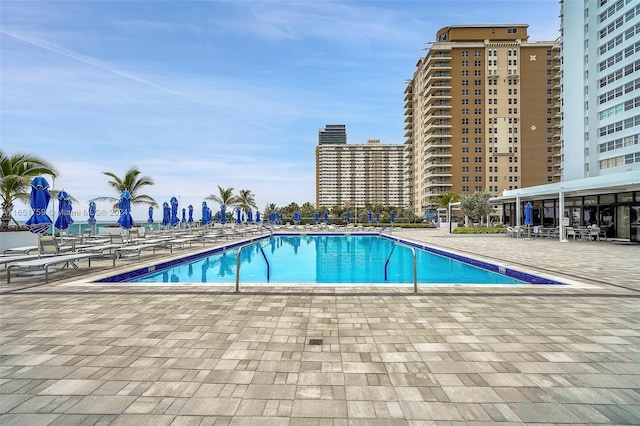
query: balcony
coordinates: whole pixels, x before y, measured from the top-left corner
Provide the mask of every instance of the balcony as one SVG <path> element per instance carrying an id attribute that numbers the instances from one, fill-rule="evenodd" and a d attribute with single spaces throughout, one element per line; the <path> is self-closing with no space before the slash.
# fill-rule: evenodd
<path id="1" fill-rule="evenodd" d="M 433 64 L 428 68 L 428 72 L 436 71 L 437 70 L 451 70 L 452 68 L 450 63 L 444 62 L 440 62 Z"/>
<path id="2" fill-rule="evenodd" d="M 446 60 L 448 61 L 452 60 L 452 57 L 447 53 L 441 52 L 437 52 L 439 53 L 429 55 L 426 59 L 426 64 L 429 64 L 430 62 Z"/>
<path id="3" fill-rule="evenodd" d="M 451 84 L 447 81 L 443 81 L 428 85 L 424 85 L 422 90 L 421 93 L 423 96 L 427 96 L 433 92 L 433 91 L 440 90 L 451 90 L 452 88 Z"/>
<path id="4" fill-rule="evenodd" d="M 449 152 L 443 153 L 436 151 L 438 150 L 434 150 L 423 156 L 423 161 L 427 162 L 432 159 L 441 158 L 451 158 L 452 156 L 453 155 Z"/>
<path id="5" fill-rule="evenodd" d="M 438 73 L 430 74 L 429 77 L 425 80 L 425 84 L 429 85 L 436 81 L 451 80 L 452 78 L 450 74 L 446 73 L 436 72 Z"/>

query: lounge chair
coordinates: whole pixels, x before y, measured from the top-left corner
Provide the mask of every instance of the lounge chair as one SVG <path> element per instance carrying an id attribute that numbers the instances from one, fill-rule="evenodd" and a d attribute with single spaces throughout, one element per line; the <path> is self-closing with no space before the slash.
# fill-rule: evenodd
<path id="1" fill-rule="evenodd" d="M 3 253 L 8 255 L 19 254 L 28 254 L 32 251 L 38 251 L 38 246 L 23 246 L 21 247 L 15 247 L 7 249 L 5 249 Z"/>
<path id="2" fill-rule="evenodd" d="M 80 260 L 87 259 L 89 267 L 91 266 L 91 259 L 103 257 L 103 254 L 76 253 L 72 254 L 59 255 L 51 256 L 47 256 L 34 259 L 15 262 L 8 265 L 7 270 L 7 284 L 10 284 L 11 272 L 15 270 L 20 270 L 23 274 L 36 275 L 45 274 L 45 282 L 48 283 L 48 277 L 50 272 L 54 272 L 55 270 L 49 268 L 56 265 L 62 265 L 65 267 L 70 265 L 77 269 L 76 261 Z M 114 258 L 114 267 L 115 265 L 115 256 Z"/>
<path id="3" fill-rule="evenodd" d="M 140 259 L 141 252 L 144 250 L 152 249 L 155 255 L 155 249 L 162 246 L 166 241 L 159 241 L 152 243 L 146 243 L 130 245 L 125 245 L 119 248 L 115 249 L 116 256 L 120 258 L 136 257 Z"/>
<path id="4" fill-rule="evenodd" d="M 59 254 L 67 252 L 72 252 L 74 248 L 73 245 L 69 244 L 60 243 L 52 238 L 42 238 L 39 240 L 40 250 L 40 254 Z"/>
<path id="5" fill-rule="evenodd" d="M 21 254 L 17 255 L 0 256 L 0 265 L 4 264 L 6 269 L 9 264 L 17 262 L 35 259 L 42 257 L 41 255 L 37 254 Z M 42 255 L 45 256 L 50 256 L 48 255 Z"/>
<path id="6" fill-rule="evenodd" d="M 192 242 L 197 238 L 196 236 L 193 236 L 189 237 L 185 237 L 173 239 L 168 240 L 163 243 L 164 247 L 169 248 L 171 253 L 173 253 L 173 249 L 176 248 L 182 248 L 188 243 L 191 248 L 191 246 Z"/>

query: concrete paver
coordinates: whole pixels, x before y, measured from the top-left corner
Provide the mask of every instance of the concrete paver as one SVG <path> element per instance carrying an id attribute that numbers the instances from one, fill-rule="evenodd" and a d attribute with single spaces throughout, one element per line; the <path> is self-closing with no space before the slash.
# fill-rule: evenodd
<path id="1" fill-rule="evenodd" d="M 59 272 L 46 285 L 38 278 L 18 278 L 10 285 L 0 284 L 0 424 L 40 424 L 267 425 L 397 425 L 451 423 L 640 424 L 640 261 L 640 245 L 605 242 L 569 242 L 512 239 L 501 236 L 451 236 L 435 230 L 403 231 L 395 235 L 420 243 L 575 282 L 574 286 L 421 286 L 417 295 L 408 287 L 345 286 L 341 287 L 301 286 L 244 287 L 237 295 L 230 286 L 139 286 L 90 284 L 90 277 L 110 271 L 107 264 L 86 270 L 86 276 L 79 282 L 77 271 Z M 162 255 L 145 255 L 140 263 L 157 261 Z M 310 339 L 323 339 L 320 345 L 310 345 Z"/>

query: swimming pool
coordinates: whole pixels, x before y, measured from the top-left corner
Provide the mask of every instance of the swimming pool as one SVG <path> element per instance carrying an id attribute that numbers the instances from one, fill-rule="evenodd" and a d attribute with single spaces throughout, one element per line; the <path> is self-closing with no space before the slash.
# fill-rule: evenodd
<path id="1" fill-rule="evenodd" d="M 418 284 L 560 284 L 553 281 L 424 246 L 384 236 L 372 235 L 277 235 L 269 237 L 257 239 L 241 250 L 240 280 L 243 284 L 257 284 L 261 283 L 282 284 L 304 283 L 311 284 L 413 284 L 413 257 L 411 247 L 416 250 Z M 232 284 L 236 282 L 236 262 L 240 243 L 227 248 L 213 250 L 197 257 L 193 256 L 140 269 L 100 280 L 102 282 L 153 283 L 159 284 L 202 283 Z"/>

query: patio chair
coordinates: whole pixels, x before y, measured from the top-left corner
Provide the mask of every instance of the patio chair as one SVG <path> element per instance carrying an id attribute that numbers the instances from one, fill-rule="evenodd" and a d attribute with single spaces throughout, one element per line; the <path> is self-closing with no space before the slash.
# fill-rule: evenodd
<path id="1" fill-rule="evenodd" d="M 55 239 L 51 238 L 40 238 L 39 242 L 40 250 L 40 254 L 58 254 L 66 252 L 70 252 L 74 250 L 72 245 L 67 245 L 58 243 Z"/>
<path id="2" fill-rule="evenodd" d="M 569 236 L 572 236 L 574 241 L 576 238 L 576 232 L 573 226 L 567 226 L 565 229 L 566 235 L 567 240 Z"/>
<path id="3" fill-rule="evenodd" d="M 594 228 L 590 228 L 588 239 L 589 241 L 593 240 L 600 241 L 600 229 L 596 227 Z"/>

